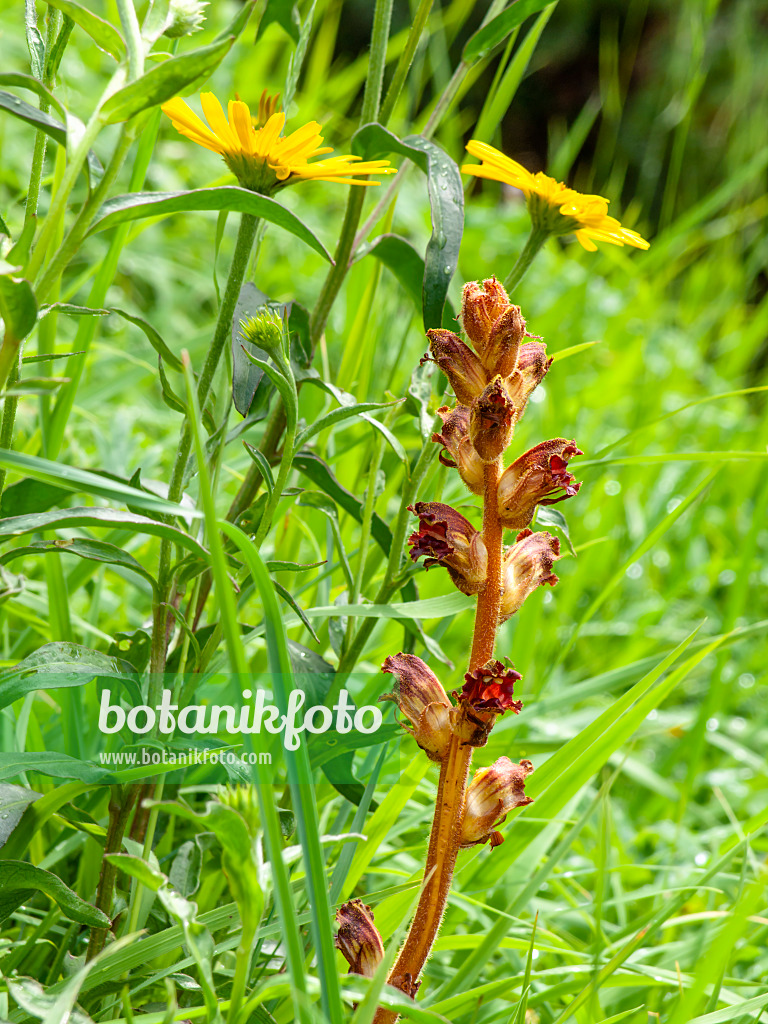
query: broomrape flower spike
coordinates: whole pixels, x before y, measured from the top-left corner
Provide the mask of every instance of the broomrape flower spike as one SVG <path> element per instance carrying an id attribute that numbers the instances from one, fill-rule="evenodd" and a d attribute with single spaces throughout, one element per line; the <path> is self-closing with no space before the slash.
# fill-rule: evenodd
<path id="1" fill-rule="evenodd" d="M 462 173 L 505 183 L 521 190 L 525 195 L 533 227 L 544 234 L 562 235 L 574 233 L 580 244 L 588 251 L 597 251 L 596 241 L 622 246 L 627 245 L 646 250 L 650 244 L 636 232 L 622 226 L 618 220 L 608 215 L 609 200 L 597 195 L 583 194 L 540 172 L 534 174 L 490 145 L 472 139 L 465 147 L 470 154 L 481 160 L 480 165 L 463 165 Z"/>
<path id="2" fill-rule="evenodd" d="M 355 155 L 338 156 L 316 159 L 332 152 L 332 147 L 322 147 L 321 125 L 313 120 L 287 136 L 282 135 L 286 120 L 285 114 L 276 110 L 278 97 L 270 98 L 263 94 L 259 106 L 259 117 L 254 121 L 249 106 L 239 98 L 229 101 L 226 116 L 220 103 L 212 92 L 200 94 L 200 100 L 207 124 L 202 121 L 179 96 L 162 105 L 162 109 L 180 133 L 199 145 L 221 155 L 241 186 L 269 197 L 282 188 L 300 181 L 313 180 L 362 185 L 379 185 L 378 181 L 356 181 L 356 176 L 395 173 L 386 160 L 364 161 Z"/>
<path id="3" fill-rule="evenodd" d="M 533 802 L 525 793 L 525 781 L 533 770 L 531 761 L 514 762 L 503 756 L 468 782 L 472 751 L 485 745 L 492 728 L 504 713 L 520 714 L 524 704 L 514 695 L 521 673 L 493 656 L 498 625 L 517 612 L 537 587 L 559 582 L 552 565 L 561 557 L 558 539 L 546 532 L 529 530 L 537 505 L 550 505 L 576 495 L 580 487 L 568 470 L 569 460 L 581 453 L 574 441 L 560 438 L 540 443 L 517 457 L 505 471 L 503 461 L 531 395 L 551 366 L 544 343 L 529 332 L 520 308 L 510 302 L 506 288 L 495 278 L 467 283 L 463 290 L 461 322 L 467 341 L 445 328 L 427 331 L 431 356 L 445 374 L 455 393 L 457 405 L 438 409 L 444 427 L 431 440 L 441 446 L 440 459 L 445 466 L 456 469 L 467 488 L 484 501 L 481 530 L 448 504 L 418 501 L 410 508 L 419 521 L 408 542 L 412 561 L 423 559 L 425 568 L 444 566 L 454 586 L 477 601 L 469 665 L 460 691 L 452 691 L 453 702 L 432 670 L 416 656 L 402 653 L 386 658 L 382 670 L 396 677 L 395 691 L 379 699 L 395 701 L 407 721 L 403 726 L 440 770 L 434 816 L 426 858 L 423 889 L 409 933 L 387 980 L 412 998 L 442 921 L 459 850 L 487 842 L 492 849 L 504 841 L 498 829 L 510 811 Z M 394 1024 L 396 1012 L 379 1007 L 373 1024 Z M 522 530 L 505 549 L 504 529 Z"/>

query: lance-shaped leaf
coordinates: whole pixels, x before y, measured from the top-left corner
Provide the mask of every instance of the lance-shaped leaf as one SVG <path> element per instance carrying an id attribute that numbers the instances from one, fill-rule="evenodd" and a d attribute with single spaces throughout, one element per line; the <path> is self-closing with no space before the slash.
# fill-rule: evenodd
<path id="1" fill-rule="evenodd" d="M 146 109 L 157 106 L 194 87 L 198 81 L 206 79 L 218 66 L 230 49 L 234 41 L 233 35 L 221 42 L 214 43 L 178 57 L 174 57 L 155 67 L 139 78 L 110 96 L 101 108 L 101 118 L 108 124 L 125 121 Z"/>
<path id="2" fill-rule="evenodd" d="M 35 128 L 42 131 L 60 145 L 67 147 L 67 127 L 59 121 L 11 93 L 0 91 L 0 109 L 4 110 Z M 89 151 L 86 161 L 86 170 L 89 176 L 91 185 L 96 185 L 103 175 L 103 167 L 94 153 Z M 73 126 L 80 124 L 72 115 L 68 115 L 68 120 Z"/>
<path id="3" fill-rule="evenodd" d="M 98 47 L 119 62 L 125 55 L 125 44 L 121 35 L 114 26 L 80 4 L 70 0 L 48 0 L 48 6 L 59 10 L 73 21 L 86 32 Z"/>
<path id="4" fill-rule="evenodd" d="M 509 34 L 529 17 L 550 4 L 553 0 L 517 0 L 472 35 L 465 45 L 462 58 L 465 63 L 473 63 L 484 58 L 496 47 L 503 43 Z"/>
<path id="5" fill-rule="evenodd" d="M 0 673 L 0 709 L 10 705 L 30 692 L 40 689 L 54 689 L 85 685 L 95 677 L 116 679 L 128 689 L 131 700 L 141 704 L 141 693 L 133 666 L 127 662 L 67 641 L 57 641 L 45 645 L 28 656 L 16 665 Z"/>
<path id="6" fill-rule="evenodd" d="M 416 163 L 426 175 L 431 212 L 432 234 L 426 248 L 422 284 L 422 310 L 425 330 L 441 326 L 448 288 L 456 269 L 464 222 L 463 185 L 458 165 L 437 144 L 421 136 L 411 135 L 402 140 L 378 124 L 373 123 L 362 126 L 352 139 L 352 151 L 368 160 L 388 153 L 400 153 Z"/>
<path id="7" fill-rule="evenodd" d="M 158 587 L 153 576 L 128 552 L 113 544 L 89 538 L 74 538 L 69 540 L 56 540 L 35 542 L 29 545 L 8 551 L 0 557 L 0 565 L 9 563 L 18 557 L 56 553 L 69 553 L 84 559 L 123 567 L 139 575 L 149 582 L 154 591 Z"/>
<path id="8" fill-rule="evenodd" d="M 107 201 L 102 207 L 90 230 L 92 232 L 100 231 L 128 221 L 180 212 L 228 210 L 251 214 L 276 225 L 294 235 L 327 260 L 332 263 L 330 254 L 313 232 L 293 213 L 270 198 L 237 186 L 219 186 L 221 187 L 173 192 L 140 192 L 121 195 Z"/>
<path id="9" fill-rule="evenodd" d="M 90 927 L 103 928 L 109 927 L 111 921 L 100 910 L 83 900 L 74 892 L 56 875 L 25 862 L 8 860 L 0 862 L 0 921 L 4 920 L 38 891 L 43 892 L 55 901 L 67 919 Z"/>

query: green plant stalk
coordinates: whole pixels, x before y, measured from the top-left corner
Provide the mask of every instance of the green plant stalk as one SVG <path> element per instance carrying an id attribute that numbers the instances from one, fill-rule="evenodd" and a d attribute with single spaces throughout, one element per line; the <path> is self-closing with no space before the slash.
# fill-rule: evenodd
<path id="1" fill-rule="evenodd" d="M 153 840 L 160 809 L 157 804 L 162 798 L 165 780 L 164 776 L 159 777 L 152 795 L 153 805 L 150 810 L 144 842 L 142 852 L 142 859 L 148 862 L 152 849 Z M 142 882 L 136 881 L 132 887 L 131 900 L 131 910 L 125 934 L 129 934 L 138 931 L 140 909 L 142 900 L 143 888 Z"/>
<path id="2" fill-rule="evenodd" d="M 284 401 L 283 407 L 286 414 L 286 434 L 278 473 L 273 490 L 265 509 L 254 538 L 254 546 L 259 549 L 271 527 L 274 514 L 287 482 L 292 466 L 297 429 L 298 415 L 298 398 L 296 382 L 287 356 L 275 356 L 275 360 L 287 383 L 290 401 Z"/>
<path id="3" fill-rule="evenodd" d="M 231 265 L 220 307 L 213 338 L 198 383 L 196 393 L 198 407 L 204 408 L 224 347 L 231 335 L 232 320 L 249 259 L 258 224 L 257 217 L 244 213 L 241 217 Z M 167 605 L 170 596 L 172 580 L 170 575 L 172 543 L 164 539 L 160 547 L 158 578 L 158 588 L 153 611 L 153 630 L 150 663 L 151 676 L 148 699 L 150 703 L 159 699 L 166 656 Z M 168 495 L 169 501 L 179 501 L 183 488 L 184 474 L 192 443 L 192 429 L 187 415 L 183 425 L 172 471 Z"/>
<path id="4" fill-rule="evenodd" d="M 386 126 L 393 112 L 414 59 L 417 47 L 433 5 L 434 0 L 420 0 L 419 5 L 413 20 L 405 46 L 388 89 L 378 117 L 379 123 Z"/>
<path id="5" fill-rule="evenodd" d="M 13 438 L 15 419 L 19 398 L 15 396 L 9 396 L 4 399 L 2 422 L 0 426 L 0 449 L 10 450 Z M 12 388 L 19 376 L 19 351 L 17 347 L 15 364 L 11 366 L 7 381 L 8 387 Z M 0 498 L 2 495 L 7 475 L 5 467 L 0 467 Z"/>
<path id="6" fill-rule="evenodd" d="M 68 419 L 72 409 L 80 380 L 84 371 L 89 350 L 98 326 L 98 317 L 81 317 L 73 344 L 73 349 L 83 354 L 68 357 L 64 374 L 70 382 L 62 386 L 51 416 L 48 440 L 48 457 L 55 459 L 60 451 Z M 131 226 L 127 223 L 116 226 L 112 235 L 106 254 L 101 262 L 89 294 L 88 302 L 89 308 L 99 308 L 103 306 L 116 273 L 119 259 Z M 140 136 L 129 183 L 129 192 L 140 191 L 144 184 L 155 143 L 162 112 L 158 109 L 153 112 Z"/>
<path id="7" fill-rule="evenodd" d="M 42 177 L 42 173 L 47 145 L 47 136 L 42 130 L 36 133 L 24 219 L 24 227 L 36 217 L 37 213 Z M 62 17 L 61 12 L 49 7 L 45 47 L 45 63 L 42 81 L 45 86 L 50 88 L 52 76 L 48 74 L 48 59 L 54 45 Z M 50 109 L 50 103 L 46 96 L 40 96 L 39 109 L 46 114 Z"/>
<path id="8" fill-rule="evenodd" d="M 413 503 L 418 489 L 438 454 L 439 449 L 433 442 L 426 440 L 414 466 L 405 483 L 399 511 L 392 533 L 392 542 L 383 581 L 373 601 L 377 604 L 387 603 L 405 581 L 401 575 L 402 556 L 409 519 L 408 506 Z M 344 651 L 339 661 L 336 675 L 329 691 L 328 704 L 337 697 L 343 683 L 344 675 L 352 671 L 378 621 L 374 618 L 364 618 L 348 648 Z M 434 429 L 439 429 L 440 421 L 438 417 Z"/>
<path id="9" fill-rule="evenodd" d="M 515 264 L 504 282 L 505 288 L 509 294 L 520 282 L 550 234 L 547 230 L 533 226 L 526 243 Z"/>
<path id="10" fill-rule="evenodd" d="M 143 74 L 144 66 L 144 46 L 138 21 L 132 0 L 115 0 L 124 34 L 128 56 L 129 80 L 135 80 Z"/>
<path id="11" fill-rule="evenodd" d="M 55 287 L 60 277 L 78 250 L 102 202 L 114 181 L 134 140 L 136 127 L 124 125 L 103 177 L 96 189 L 92 191 L 63 241 L 51 258 L 36 286 L 35 290 L 38 303 L 44 302 Z"/>
<path id="12" fill-rule="evenodd" d="M 60 186 L 54 195 L 41 232 L 26 268 L 26 276 L 32 279 L 37 277 L 44 261 L 58 221 L 63 217 L 67 201 L 83 166 L 90 148 L 102 127 L 97 108 L 87 124 L 80 140 L 70 160 Z"/>
<path id="13" fill-rule="evenodd" d="M 383 454 L 384 439 L 382 434 L 377 431 L 373 443 L 373 453 L 369 466 L 369 476 L 362 519 L 360 535 L 358 564 L 353 587 L 349 595 L 349 604 L 356 604 L 363 590 L 367 551 L 370 537 L 376 494 L 377 477 Z M 345 642 L 345 646 L 352 640 L 354 627 L 354 617 L 350 615 Z"/>

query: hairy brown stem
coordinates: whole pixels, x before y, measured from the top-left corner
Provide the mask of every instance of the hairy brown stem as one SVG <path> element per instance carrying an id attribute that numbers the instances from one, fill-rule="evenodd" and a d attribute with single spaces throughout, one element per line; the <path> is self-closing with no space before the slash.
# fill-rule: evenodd
<path id="1" fill-rule="evenodd" d="M 120 852 L 127 823 L 140 786 L 132 786 L 125 788 L 117 786 L 111 788 L 109 806 L 109 821 L 105 843 L 104 855 Z M 95 906 L 109 917 L 112 906 L 117 868 L 107 860 L 105 856 L 102 862 L 95 902 Z M 92 959 L 104 948 L 109 928 L 92 928 L 86 955 L 86 962 Z"/>
<path id="2" fill-rule="evenodd" d="M 458 853 L 467 782 L 473 747 L 454 734 L 445 757 L 441 764 L 436 805 L 425 866 L 424 885 L 408 935 L 388 979 L 389 984 L 412 996 L 417 989 L 419 976 L 434 944 L 444 914 Z M 485 590 L 478 597 L 469 670 L 479 668 L 492 658 L 498 621 L 502 587 L 502 547 L 503 531 L 499 521 L 497 491 L 503 461 L 499 460 L 485 467 L 483 538 L 488 554 L 488 566 Z M 373 1024 L 394 1024 L 398 1017 L 397 1012 L 379 1007 Z"/>

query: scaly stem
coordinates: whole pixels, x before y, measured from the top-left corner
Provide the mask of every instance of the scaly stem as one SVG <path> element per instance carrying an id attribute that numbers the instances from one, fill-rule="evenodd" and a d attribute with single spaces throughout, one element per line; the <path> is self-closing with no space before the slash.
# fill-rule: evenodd
<path id="1" fill-rule="evenodd" d="M 473 748 L 453 733 L 445 759 L 441 763 L 436 805 L 425 867 L 425 883 L 408 936 L 388 979 L 389 983 L 410 995 L 415 994 L 419 976 L 434 944 L 445 909 L 458 853 L 468 774 Z M 488 569 L 485 588 L 478 598 L 469 671 L 474 670 L 492 658 L 501 598 L 502 530 L 498 514 L 497 488 L 503 460 L 485 466 L 485 482 L 483 520 L 483 539 L 488 552 Z M 394 1024 L 398 1016 L 396 1012 L 379 1008 L 374 1018 L 374 1024 Z"/>
<path id="2" fill-rule="evenodd" d="M 257 217 L 244 213 L 241 217 L 235 248 L 213 338 L 197 387 L 197 399 L 200 409 L 204 409 L 224 347 L 231 335 L 232 320 L 249 259 L 258 224 Z M 150 705 L 157 703 L 162 687 L 162 673 L 165 667 L 168 615 L 166 607 L 171 591 L 171 542 L 164 539 L 161 543 L 158 576 L 158 590 L 153 613 L 153 633 L 150 664 L 151 679 L 148 700 Z M 189 422 L 185 420 L 182 430 L 169 485 L 168 500 L 178 502 L 182 494 L 185 471 L 192 444 L 192 433 Z"/>
<path id="3" fill-rule="evenodd" d="M 502 528 L 499 520 L 497 491 L 499 478 L 502 470 L 502 459 L 485 466 L 484 475 L 485 487 L 483 517 L 483 539 L 488 553 L 488 565 L 485 589 L 478 597 L 469 672 L 479 668 L 492 658 L 498 622 L 502 582 Z"/>

